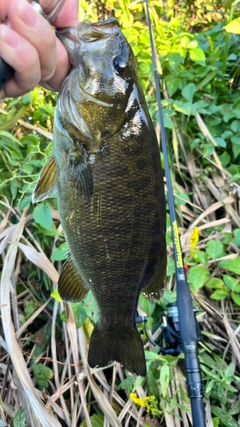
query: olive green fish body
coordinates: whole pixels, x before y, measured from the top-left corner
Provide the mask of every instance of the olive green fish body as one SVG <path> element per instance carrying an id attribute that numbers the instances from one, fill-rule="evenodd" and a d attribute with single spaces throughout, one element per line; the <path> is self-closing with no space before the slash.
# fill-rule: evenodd
<path id="1" fill-rule="evenodd" d="M 135 322 L 135 318 L 139 294 L 143 288 L 149 296 L 158 297 L 164 281 L 166 265 L 165 224 L 165 206 L 162 174 L 156 137 L 140 86 L 132 52 L 114 19 L 101 23 L 79 25 L 78 32 L 71 30 L 59 35 L 70 55 L 70 59 L 75 66 L 63 83 L 56 112 L 54 136 L 54 159 L 52 168 L 55 178 L 48 181 L 57 189 L 59 214 L 71 256 L 64 266 L 59 282 L 59 291 L 62 298 L 71 301 L 82 299 L 91 288 L 98 305 L 99 317 L 90 341 L 89 366 L 104 366 L 116 359 L 129 370 L 145 376 L 145 363 L 142 343 Z M 41 199 L 40 192 L 51 193 L 51 189 L 39 190 L 39 183 L 35 191 L 35 200 Z M 44 182 L 44 172 L 40 178 Z"/>

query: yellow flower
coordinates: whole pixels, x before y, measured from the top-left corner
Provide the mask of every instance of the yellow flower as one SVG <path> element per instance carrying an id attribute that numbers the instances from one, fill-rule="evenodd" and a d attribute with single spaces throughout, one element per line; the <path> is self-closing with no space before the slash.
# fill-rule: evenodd
<path id="1" fill-rule="evenodd" d="M 137 393 L 130 393 L 130 397 L 132 400 L 136 405 L 144 407 L 149 414 L 149 412 L 153 415 L 155 415 L 159 413 L 157 402 L 155 396 L 147 396 L 143 398 L 138 398 L 136 394 Z"/>
<path id="2" fill-rule="evenodd" d="M 193 230 L 193 231 L 190 238 L 190 253 L 193 257 L 195 249 L 195 248 L 197 244 L 199 241 L 199 228 L 197 227 L 196 226 Z"/>

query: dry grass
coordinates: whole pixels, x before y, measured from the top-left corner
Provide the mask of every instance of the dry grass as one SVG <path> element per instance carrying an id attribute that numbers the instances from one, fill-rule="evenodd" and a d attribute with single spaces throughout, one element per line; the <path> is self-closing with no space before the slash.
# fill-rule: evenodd
<path id="1" fill-rule="evenodd" d="M 143 426 L 146 422 L 149 426 L 186 427 L 191 425 L 191 416 L 182 409 L 177 408 L 170 414 L 166 403 L 164 416 L 155 419 L 144 413 L 144 409 L 135 405 L 129 397 L 128 389 L 119 390 L 117 385 L 127 377 L 125 372 L 117 362 L 107 369 L 90 369 L 87 363 L 87 356 L 89 339 L 87 330 L 83 326 L 77 329 L 71 305 L 53 300 L 49 295 L 45 302 L 37 299 L 31 288 L 31 278 L 26 278 L 23 291 L 17 294 L 16 285 L 22 282 L 21 273 L 25 268 L 26 259 L 47 275 L 55 290 L 59 275 L 55 265 L 47 257 L 32 233 L 33 217 L 25 210 L 21 212 L 12 208 L 8 200 L 2 198 L 0 202 L 0 252 L 2 263 L 0 306 L 1 314 L 0 337 L 0 427 L 12 426 L 14 418 L 20 408 L 26 408 L 26 425 L 35 427 L 80 426 L 92 426 L 92 413 L 102 413 L 104 417 L 104 427 L 113 426 Z M 189 189 L 193 194 L 192 200 L 186 204 L 178 205 L 179 221 L 181 225 L 181 241 L 184 254 L 188 256 L 190 237 L 193 230 L 197 225 L 203 237 L 199 244 L 199 249 L 205 249 L 208 239 L 220 239 L 220 235 L 217 231 L 207 232 L 221 226 L 223 231 L 232 232 L 234 227 L 240 227 L 240 188 L 238 184 L 230 183 L 228 174 L 223 169 L 216 153 L 209 159 L 216 172 L 211 177 L 207 176 L 204 191 L 199 187 L 198 176 L 205 173 L 192 156 L 186 156 L 180 130 L 173 121 L 173 144 L 176 162 L 175 167 L 181 179 L 181 184 L 176 182 L 174 188 L 175 196 Z M 238 326 L 240 317 L 229 300 L 219 304 L 213 302 L 203 290 L 194 297 L 203 311 L 200 317 L 209 350 L 221 352 L 224 358 L 229 350 L 233 363 L 233 370 L 240 368 L 240 331 Z M 50 343 L 44 351 L 36 357 L 34 353 L 36 346 L 43 338 L 40 333 L 34 337 L 30 327 L 36 322 L 40 322 L 43 313 L 48 319 L 51 330 Z M 34 360 L 52 369 L 52 377 L 48 379 L 49 387 L 41 391 L 34 377 L 31 362 Z M 181 366 L 177 365 L 173 380 L 168 390 L 168 396 L 177 396 L 178 402 L 182 404 L 182 390 L 187 390 Z M 35 312 L 22 323 L 22 314 L 28 301 L 38 302 Z M 214 144 L 214 140 L 200 115 L 196 118 L 202 134 Z M 21 121 L 21 126 L 26 126 L 43 135 L 52 138 L 50 133 Z M 213 426 L 209 400 L 206 404 L 207 427 Z M 146 394 L 145 381 L 134 390 L 142 399 Z M 239 248 L 232 246 L 232 253 L 220 259 L 234 258 L 239 255 Z M 57 211 L 52 210 L 52 217 L 57 227 L 61 228 Z M 59 327 L 59 316 L 66 308 L 67 322 L 62 322 Z M 174 287 L 174 279 L 170 277 L 166 286 L 171 291 Z M 185 164 L 179 158 L 178 147 L 181 147 Z M 148 341 L 144 347 L 151 350 L 151 345 Z M 187 172 L 190 179 L 186 182 L 184 178 Z M 168 254 L 172 257 L 172 246 L 168 250 Z M 160 327 L 154 337 L 162 331 Z M 214 269 L 212 277 L 218 273 Z M 14 424 L 20 427 L 24 424 Z"/>
<path id="2" fill-rule="evenodd" d="M 174 427 L 191 425 L 191 417 L 177 408 L 171 415 L 166 411 L 160 424 L 158 419 L 143 416 L 143 408 L 135 406 L 129 397 L 128 390 L 118 390 L 115 385 L 127 378 L 124 370 L 117 364 L 107 369 L 90 369 L 87 363 L 88 337 L 84 326 L 77 329 L 70 303 L 66 304 L 67 316 L 67 323 L 62 323 L 59 340 L 59 326 L 56 318 L 64 309 L 64 304 L 54 300 L 51 313 L 48 309 L 49 299 L 40 305 L 20 328 L 20 318 L 26 301 L 33 299 L 31 289 L 26 287 L 25 291 L 17 295 L 16 288 L 20 273 L 26 258 L 37 267 L 46 273 L 56 287 L 59 273 L 43 252 L 31 232 L 32 215 L 28 215 L 27 210 L 22 212 L 12 209 L 7 200 L 1 200 L 0 247 L 3 264 L 1 280 L 1 318 L 2 322 L 0 341 L 1 398 L 0 403 L 1 417 L 0 426 L 12 425 L 14 416 L 20 408 L 26 408 L 26 418 L 27 426 L 41 427 L 80 426 L 83 420 L 88 427 L 92 425 L 90 415 L 98 408 L 104 415 L 104 426 L 144 426 L 145 421 L 151 426 L 164 425 Z M 198 226 L 202 232 L 222 224 L 228 232 L 234 224 L 239 225 L 239 204 L 238 193 L 224 189 L 221 197 L 217 197 L 220 190 L 213 179 L 209 183 L 208 190 L 216 201 L 204 209 L 200 200 L 196 201 L 197 209 L 190 205 L 183 205 L 181 215 L 188 219 L 189 227 L 181 229 L 182 243 L 185 254 L 189 249 L 189 240 L 193 227 Z M 233 323 L 231 318 L 234 310 L 230 304 L 220 306 L 212 302 L 202 291 L 195 298 L 203 310 L 201 320 L 211 349 L 225 352 L 230 349 L 234 368 L 240 364 L 239 328 L 236 328 L 236 312 Z M 40 337 L 32 341 L 32 350 L 24 351 L 24 343 L 30 338 L 29 326 L 41 317 L 42 312 L 48 315 L 51 326 L 51 341 L 46 350 L 35 359 L 52 369 L 53 377 L 49 379 L 50 387 L 46 390 L 40 391 L 34 378 L 31 366 L 35 346 Z M 169 395 L 177 395 L 181 403 L 180 383 L 185 388 L 184 376 L 178 366 L 174 378 L 168 391 Z M 194 164 L 190 162 L 190 171 L 194 184 L 196 197 L 202 194 L 194 177 Z M 144 383 L 137 387 L 136 393 L 143 398 L 145 394 Z M 225 213 L 220 219 L 216 219 L 215 213 L 221 207 Z M 207 401 L 208 426 L 212 425 L 209 406 Z M 53 210 L 53 219 L 58 225 L 58 213 Z M 238 256 L 240 250 L 236 247 L 234 253 L 230 257 Z M 219 238 L 218 233 L 212 233 L 211 239 Z M 200 242 L 203 249 L 207 239 Z M 172 279 L 166 286 L 172 287 Z M 178 168 L 184 170 L 179 161 Z M 152 347 L 147 342 L 145 348 Z M 220 174 L 224 173 L 220 168 Z M 169 256 L 172 250 L 170 246 Z"/>

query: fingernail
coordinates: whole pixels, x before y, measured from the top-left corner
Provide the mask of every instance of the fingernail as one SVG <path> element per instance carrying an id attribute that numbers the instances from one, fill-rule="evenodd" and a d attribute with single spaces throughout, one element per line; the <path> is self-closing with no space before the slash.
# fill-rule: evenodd
<path id="1" fill-rule="evenodd" d="M 28 2 L 24 1 L 21 1 L 19 8 L 20 17 L 26 25 L 33 28 L 38 26 L 39 22 L 39 16 L 38 12 L 35 11 L 32 6 L 30 6 Z"/>
<path id="2" fill-rule="evenodd" d="M 16 48 L 18 45 L 20 41 L 19 35 L 16 33 L 11 29 L 5 25 L 1 25 L 0 27 L 0 31 L 3 41 L 10 46 L 14 48 Z"/>

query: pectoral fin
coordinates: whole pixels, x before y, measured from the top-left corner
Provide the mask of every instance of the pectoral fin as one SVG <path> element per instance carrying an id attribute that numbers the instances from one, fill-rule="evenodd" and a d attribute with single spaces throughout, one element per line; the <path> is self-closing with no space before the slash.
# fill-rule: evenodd
<path id="1" fill-rule="evenodd" d="M 40 177 L 36 186 L 33 193 L 32 201 L 33 203 L 40 202 L 52 196 L 56 190 L 57 171 L 56 164 L 54 156 L 52 156 L 44 167 L 40 175 Z"/>
<path id="2" fill-rule="evenodd" d="M 88 198 L 92 197 L 93 191 L 93 180 L 91 167 L 88 161 L 88 153 L 80 145 L 80 149 L 79 147 L 71 149 L 68 153 L 69 159 L 69 169 L 68 167 L 69 178 L 76 182 L 79 190 L 81 194 L 83 194 Z"/>
<path id="3" fill-rule="evenodd" d="M 58 285 L 58 290 L 60 295 L 63 300 L 68 301 L 74 302 L 83 300 L 86 296 L 89 290 L 86 286 L 84 282 L 78 272 L 70 256 L 69 258 L 64 264 L 59 278 Z"/>

